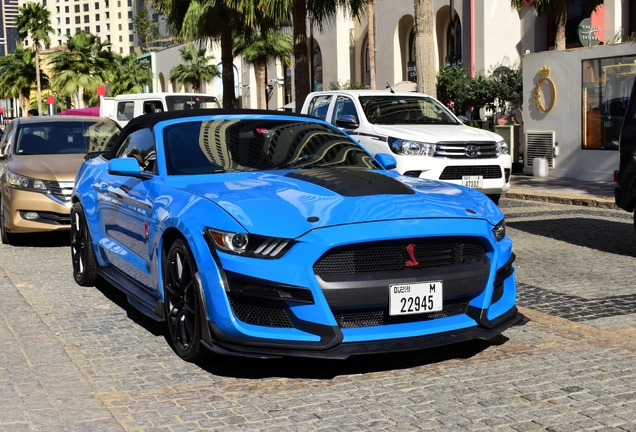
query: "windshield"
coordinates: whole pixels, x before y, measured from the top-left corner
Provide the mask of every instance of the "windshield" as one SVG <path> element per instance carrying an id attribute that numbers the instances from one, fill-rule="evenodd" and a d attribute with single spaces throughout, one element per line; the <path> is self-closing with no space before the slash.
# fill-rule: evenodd
<path id="1" fill-rule="evenodd" d="M 327 125 L 297 120 L 225 120 L 195 121 L 176 124 L 164 128 L 164 145 L 168 174 L 202 174 L 229 171 L 254 171 L 298 168 L 331 167 L 350 167 L 366 169 L 381 169 L 376 161 L 352 140 L 338 130 Z"/>
<path id="2" fill-rule="evenodd" d="M 359 99 L 364 112 L 369 122 L 373 124 L 399 125 L 422 124 L 456 125 L 460 123 L 443 105 L 433 98 L 418 96 L 407 96 L 384 95 L 380 96 L 360 96 Z"/>
<path id="3" fill-rule="evenodd" d="M 220 104 L 217 98 L 213 96 L 204 96 L 182 95 L 178 95 L 174 96 L 166 96 L 167 111 L 176 111 L 196 109 L 221 108 Z"/>
<path id="4" fill-rule="evenodd" d="M 16 141 L 16 155 L 22 155 L 69 154 L 103 152 L 107 151 L 111 148 L 119 134 L 120 130 L 114 122 L 99 121 L 43 121 L 24 125 L 19 129 Z"/>

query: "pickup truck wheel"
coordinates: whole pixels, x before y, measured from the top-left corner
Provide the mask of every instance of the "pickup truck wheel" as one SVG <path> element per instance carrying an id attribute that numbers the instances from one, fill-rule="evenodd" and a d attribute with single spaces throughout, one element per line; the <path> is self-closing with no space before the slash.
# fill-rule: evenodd
<path id="1" fill-rule="evenodd" d="M 489 194 L 487 195 L 497 206 L 499 203 L 499 202 L 501 195 L 499 194 Z"/>

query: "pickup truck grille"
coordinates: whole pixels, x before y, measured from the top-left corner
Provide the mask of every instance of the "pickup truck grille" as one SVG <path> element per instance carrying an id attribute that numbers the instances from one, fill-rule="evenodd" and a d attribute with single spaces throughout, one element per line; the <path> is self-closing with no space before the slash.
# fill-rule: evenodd
<path id="1" fill-rule="evenodd" d="M 443 157 L 453 159 L 476 159 L 495 158 L 497 157 L 496 148 L 496 143 L 491 141 L 487 141 L 483 142 L 438 142 L 435 154 L 436 157 Z"/>
<path id="2" fill-rule="evenodd" d="M 502 171 L 500 166 L 494 165 L 490 166 L 447 166 L 439 177 L 440 180 L 461 180 L 463 176 L 480 175 L 485 179 L 495 179 L 502 178 Z"/>

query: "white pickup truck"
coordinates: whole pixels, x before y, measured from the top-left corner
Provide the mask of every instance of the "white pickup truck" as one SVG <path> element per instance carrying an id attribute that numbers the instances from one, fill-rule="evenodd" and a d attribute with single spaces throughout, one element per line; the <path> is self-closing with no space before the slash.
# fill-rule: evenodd
<path id="1" fill-rule="evenodd" d="M 110 118 L 114 120 L 123 128 L 132 118 L 148 113 L 208 108 L 220 108 L 221 106 L 218 99 L 214 96 L 210 95 L 193 93 L 140 93 L 138 94 L 124 94 L 113 97 L 103 97 L 100 103 L 100 116 Z"/>
<path id="2" fill-rule="evenodd" d="M 446 181 L 477 189 L 487 195 L 497 204 L 502 193 L 509 190 L 512 163 L 507 144 L 501 136 L 488 131 L 466 126 L 437 100 L 427 95 L 418 93 L 364 90 L 346 90 L 342 91 L 327 91 L 310 93 L 304 103 L 302 113 L 318 117 L 334 124 L 341 128 L 355 139 L 372 154 L 387 153 L 394 155 L 397 162 L 396 170 L 405 175 Z"/>

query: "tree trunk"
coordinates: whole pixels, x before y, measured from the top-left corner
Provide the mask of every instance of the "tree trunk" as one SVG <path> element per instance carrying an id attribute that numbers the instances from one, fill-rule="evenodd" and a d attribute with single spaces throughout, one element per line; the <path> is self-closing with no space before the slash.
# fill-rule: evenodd
<path id="1" fill-rule="evenodd" d="M 554 15 L 556 28 L 555 47 L 557 51 L 566 49 L 566 35 L 565 35 L 567 19 L 567 12 L 568 6 L 566 0 L 556 0 L 555 4 L 555 8 Z"/>
<path id="2" fill-rule="evenodd" d="M 293 13 L 294 56 L 295 62 L 294 76 L 295 112 L 300 113 L 303 104 L 310 91 L 309 74 L 309 61 L 306 30 L 307 6 L 306 0 L 294 0 Z"/>
<path id="3" fill-rule="evenodd" d="M 376 88 L 375 58 L 375 46 L 374 23 L 374 0 L 367 0 L 368 31 L 368 49 L 369 55 L 370 77 L 370 88 L 375 91 Z"/>
<path id="4" fill-rule="evenodd" d="M 35 54 L 36 72 L 37 94 L 37 100 L 38 114 L 43 116 L 42 107 L 41 88 L 40 65 L 39 51 L 35 45 Z"/>
<path id="5" fill-rule="evenodd" d="M 232 48 L 232 27 L 227 23 L 223 28 L 221 34 L 221 50 L 222 72 L 223 94 L 223 108 L 236 108 L 236 100 L 234 86 L 234 72 Z"/>
<path id="6" fill-rule="evenodd" d="M 266 58 L 259 58 L 256 65 L 257 67 L 257 76 L 258 96 L 257 103 L 259 109 L 268 109 L 267 104 L 266 78 Z"/>
<path id="7" fill-rule="evenodd" d="M 414 0 L 415 22 L 415 49 L 417 80 L 417 91 L 421 93 L 425 93 L 436 98 L 436 73 L 434 53 L 434 27 L 433 0 Z"/>

